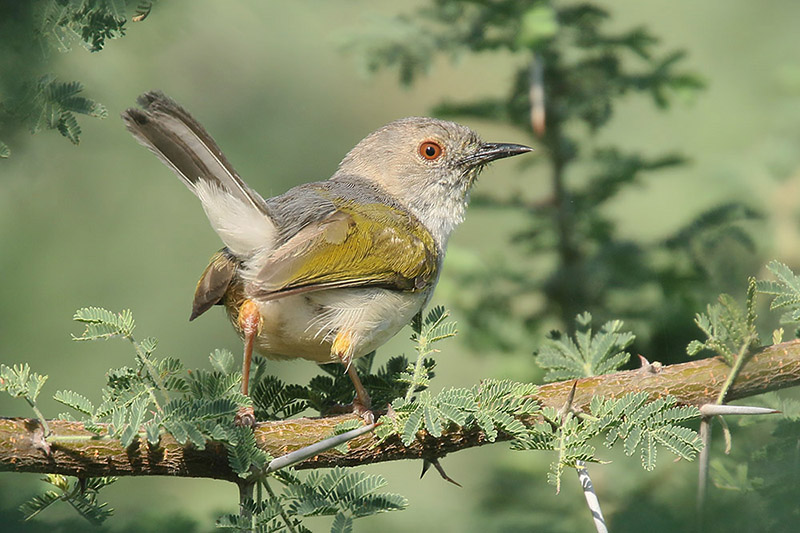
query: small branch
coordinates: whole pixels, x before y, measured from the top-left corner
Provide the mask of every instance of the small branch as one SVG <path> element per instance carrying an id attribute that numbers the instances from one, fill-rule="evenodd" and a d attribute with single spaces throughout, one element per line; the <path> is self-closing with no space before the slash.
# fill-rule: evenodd
<path id="1" fill-rule="evenodd" d="M 26 396 L 25 399 L 26 400 L 36 416 L 38 421 L 41 425 L 43 430 L 43 435 L 45 439 L 52 434 L 46 419 L 43 414 L 38 408 L 35 402 Z"/>
<path id="2" fill-rule="evenodd" d="M 726 401 L 726 396 L 733 383 L 738 376 L 747 360 L 750 349 L 750 342 L 747 342 L 742 346 L 728 375 L 719 393 L 716 403 L 718 404 L 722 404 Z"/>
<path id="3" fill-rule="evenodd" d="M 241 480 L 237 482 L 239 490 L 239 514 L 243 521 L 251 521 L 251 526 L 249 530 L 251 532 L 255 530 L 253 522 L 253 515 L 249 507 L 250 504 L 253 500 L 255 482 L 247 480 Z"/>
<path id="4" fill-rule="evenodd" d="M 164 435 L 158 448 L 150 448 L 143 439 L 137 439 L 128 449 L 123 449 L 118 440 L 91 438 L 94 434 L 83 429 L 82 423 L 57 420 L 48 422 L 53 435 L 50 440 L 51 454 L 47 454 L 41 449 L 42 427 L 36 420 L 16 418 L 0 418 L 0 471 L 55 473 L 80 477 L 154 475 L 215 478 L 236 481 L 238 476 L 230 470 L 223 445 L 211 442 L 202 450 L 178 444 L 170 435 Z M 710 358 L 677 365 L 664 366 L 658 373 L 643 373 L 637 370 L 543 385 L 539 387 L 536 398 L 542 405 L 559 409 L 566 403 L 574 386 L 573 409 L 584 409 L 594 396 L 618 397 L 631 392 L 645 391 L 654 399 L 671 393 L 680 404 L 700 406 L 716 401 L 731 370 L 721 358 Z M 399 438 L 390 438 L 378 445 L 374 434 L 365 434 L 351 441 L 346 455 L 333 450 L 316 455 L 297 465 L 298 469 L 361 465 L 387 461 L 440 457 L 452 452 L 489 443 L 485 435 L 477 429 L 454 428 L 435 438 L 421 431 L 419 439 L 405 447 Z M 800 385 L 800 340 L 762 348 L 747 363 L 726 395 L 728 401 L 763 393 L 772 390 Z M 353 414 L 321 418 L 306 418 L 259 423 L 254 430 L 260 446 L 275 458 L 318 442 L 330 436 L 337 424 L 353 418 Z M 509 435 L 499 434 L 498 441 L 509 440 Z M 534 423 L 538 420 L 530 419 L 523 422 Z"/>

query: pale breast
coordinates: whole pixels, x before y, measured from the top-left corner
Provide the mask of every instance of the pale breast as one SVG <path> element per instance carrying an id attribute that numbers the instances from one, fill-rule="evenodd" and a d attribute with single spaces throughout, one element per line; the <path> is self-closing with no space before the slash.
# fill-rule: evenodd
<path id="1" fill-rule="evenodd" d="M 258 304 L 264 321 L 255 349 L 266 356 L 277 358 L 304 358 L 320 363 L 339 362 L 331 353 L 331 344 L 339 331 L 348 331 L 351 341 L 350 356 L 357 359 L 382 345 L 401 330 L 425 304 L 431 291 L 403 292 L 377 288 L 349 288 L 324 290 L 290 296 Z"/>

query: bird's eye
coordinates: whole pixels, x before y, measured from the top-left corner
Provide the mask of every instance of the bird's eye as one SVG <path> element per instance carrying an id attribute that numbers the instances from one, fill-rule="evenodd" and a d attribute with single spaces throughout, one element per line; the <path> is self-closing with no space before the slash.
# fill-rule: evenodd
<path id="1" fill-rule="evenodd" d="M 434 160 L 438 158 L 442 155 L 443 150 L 440 144 L 433 141 L 426 141 L 420 144 L 419 151 L 420 155 L 424 158 L 428 160 Z"/>

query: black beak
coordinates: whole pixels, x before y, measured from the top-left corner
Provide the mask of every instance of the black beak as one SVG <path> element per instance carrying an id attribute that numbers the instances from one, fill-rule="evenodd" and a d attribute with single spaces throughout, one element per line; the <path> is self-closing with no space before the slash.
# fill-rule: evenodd
<path id="1" fill-rule="evenodd" d="M 486 164 L 492 161 L 525 153 L 532 151 L 533 149 L 527 146 L 517 144 L 501 143 L 483 143 L 480 147 L 477 152 L 466 157 L 462 162 L 469 166 L 474 166 Z"/>

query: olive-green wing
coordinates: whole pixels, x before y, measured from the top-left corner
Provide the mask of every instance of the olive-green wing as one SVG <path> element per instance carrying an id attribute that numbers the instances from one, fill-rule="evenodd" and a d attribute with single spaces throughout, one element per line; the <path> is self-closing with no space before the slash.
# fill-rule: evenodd
<path id="1" fill-rule="evenodd" d="M 436 245 L 430 233 L 410 214 L 380 203 L 355 206 L 351 203 L 346 203 L 324 219 L 307 226 L 271 254 L 266 263 L 252 279 L 261 298 L 271 299 L 307 291 L 344 287 L 380 287 L 408 291 L 418 291 L 429 287 L 435 279 L 438 266 Z"/>

